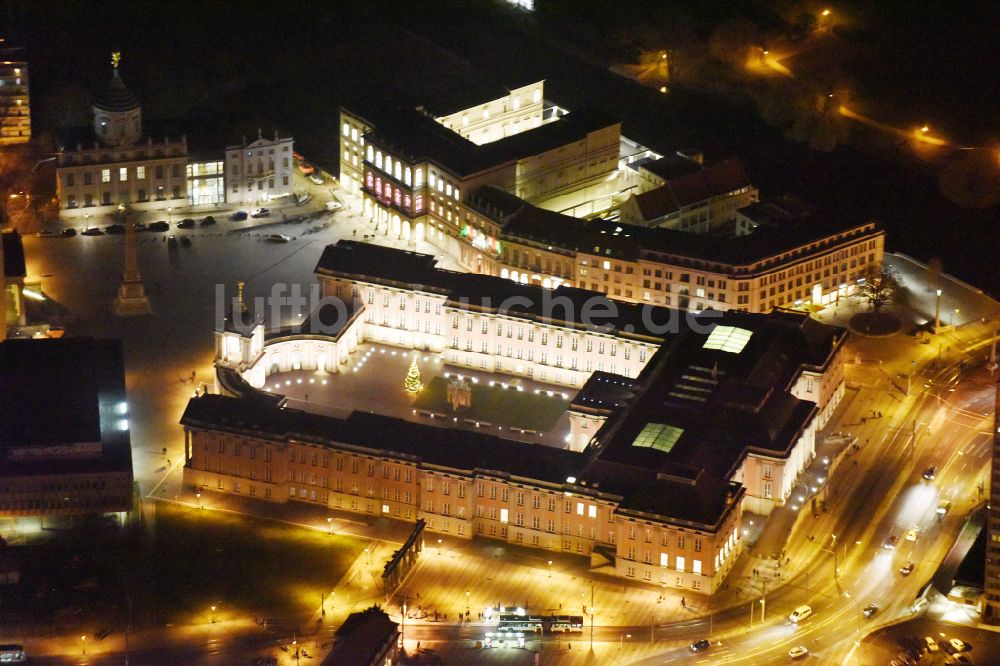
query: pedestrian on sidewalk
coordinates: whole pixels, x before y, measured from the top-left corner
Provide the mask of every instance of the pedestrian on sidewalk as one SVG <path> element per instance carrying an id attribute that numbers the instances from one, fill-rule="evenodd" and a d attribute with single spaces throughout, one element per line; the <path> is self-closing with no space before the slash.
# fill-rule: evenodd
<path id="1" fill-rule="evenodd" d="M 682 596 L 681 603 L 682 607 L 685 607 L 686 609 L 686 599 L 683 597 Z"/>

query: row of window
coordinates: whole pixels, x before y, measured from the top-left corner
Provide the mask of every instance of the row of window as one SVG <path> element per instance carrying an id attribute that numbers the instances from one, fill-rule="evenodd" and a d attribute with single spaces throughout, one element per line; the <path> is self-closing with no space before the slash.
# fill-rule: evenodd
<path id="1" fill-rule="evenodd" d="M 116 169 L 108 168 L 102 169 L 98 172 L 87 171 L 82 173 L 82 184 L 86 186 L 94 184 L 95 176 L 99 177 L 101 183 L 111 183 L 113 172 L 117 172 L 116 182 L 122 183 L 130 181 L 130 171 L 134 180 L 145 180 L 147 176 L 146 172 L 147 166 L 137 166 L 135 167 L 120 167 Z M 166 173 L 164 165 L 157 165 L 153 169 L 155 179 L 162 180 Z M 65 173 L 65 186 L 70 187 L 76 186 L 76 173 Z M 170 177 L 175 178 L 181 178 L 181 169 L 179 164 L 172 164 L 170 170 Z"/>

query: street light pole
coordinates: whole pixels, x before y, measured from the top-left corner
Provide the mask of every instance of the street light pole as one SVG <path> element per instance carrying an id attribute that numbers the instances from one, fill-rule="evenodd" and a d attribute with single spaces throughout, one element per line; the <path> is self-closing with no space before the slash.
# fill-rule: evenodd
<path id="1" fill-rule="evenodd" d="M 590 609 L 591 621 L 590 644 L 590 648 L 593 652 L 594 632 L 594 617 L 595 613 L 594 602 L 594 586 L 592 582 L 591 587 L 591 602 Z"/>
<path id="2" fill-rule="evenodd" d="M 935 323 L 935 334 L 940 327 L 940 310 L 941 298 L 942 290 L 937 288 L 936 293 Z"/>
<path id="3" fill-rule="evenodd" d="M 623 642 L 625 638 L 631 638 L 631 634 L 624 633 L 620 635 L 620 647 L 619 660 L 623 659 Z"/>

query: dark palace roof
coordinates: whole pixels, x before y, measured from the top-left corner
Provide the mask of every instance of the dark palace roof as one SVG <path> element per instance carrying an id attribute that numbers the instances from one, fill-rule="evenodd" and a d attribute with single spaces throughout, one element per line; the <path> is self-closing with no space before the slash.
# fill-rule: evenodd
<path id="1" fill-rule="evenodd" d="M 390 641 L 396 640 L 398 623 L 392 622 L 384 611 L 376 606 L 372 606 L 364 611 L 351 613 L 335 634 L 335 642 L 331 651 L 322 662 L 323 666 L 372 665 L 375 659 Z"/>

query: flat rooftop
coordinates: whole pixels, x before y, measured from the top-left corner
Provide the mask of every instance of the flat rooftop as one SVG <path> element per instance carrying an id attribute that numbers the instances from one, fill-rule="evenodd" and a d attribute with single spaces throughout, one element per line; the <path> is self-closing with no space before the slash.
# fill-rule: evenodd
<path id="1" fill-rule="evenodd" d="M 377 127 L 366 135 L 366 142 L 403 157 L 412 163 L 431 161 L 459 177 L 469 175 L 535 155 L 584 139 L 589 133 L 608 127 L 621 125 L 618 120 L 592 110 L 582 109 L 570 113 L 553 122 L 479 146 L 442 125 L 432 118 L 416 111 L 400 110 L 379 119 Z"/>
<path id="2" fill-rule="evenodd" d="M 83 472 L 89 470 L 119 470 L 131 472 L 131 458 L 123 359 L 120 341 L 85 338 L 64 338 L 56 340 L 12 339 L 0 343 L 0 461 L 0 474 Z M 43 458 L 9 458 L 12 450 L 51 449 L 55 450 L 76 444 L 100 444 L 100 455 L 83 458 L 65 458 L 48 454 Z"/>

